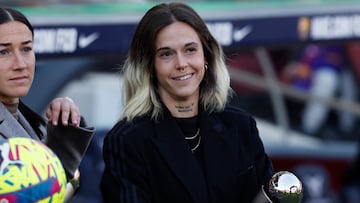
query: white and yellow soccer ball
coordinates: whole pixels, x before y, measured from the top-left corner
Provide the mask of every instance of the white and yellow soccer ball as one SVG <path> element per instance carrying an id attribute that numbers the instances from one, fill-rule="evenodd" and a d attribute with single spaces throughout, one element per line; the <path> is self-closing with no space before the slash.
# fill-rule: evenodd
<path id="1" fill-rule="evenodd" d="M 63 203 L 66 191 L 66 177 L 64 169 L 59 159 L 53 151 L 41 142 L 29 138 L 19 137 L 13 137 L 15 138 L 10 138 L 4 142 L 0 142 L 0 203 Z"/>

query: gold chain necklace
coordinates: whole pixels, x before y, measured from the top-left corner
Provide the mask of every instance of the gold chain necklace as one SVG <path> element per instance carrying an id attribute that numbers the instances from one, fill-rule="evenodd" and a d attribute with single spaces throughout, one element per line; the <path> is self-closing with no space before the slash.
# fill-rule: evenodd
<path id="1" fill-rule="evenodd" d="M 196 146 L 195 146 L 192 148 L 191 149 L 192 152 L 194 153 L 194 152 L 200 145 L 201 140 L 201 136 L 200 135 L 197 143 Z"/>
<path id="2" fill-rule="evenodd" d="M 190 140 L 194 139 L 199 135 L 200 129 L 199 127 L 195 135 L 190 137 L 186 137 L 185 135 L 185 138 L 186 140 Z"/>
<path id="3" fill-rule="evenodd" d="M 198 137 L 199 137 L 197 142 L 195 146 L 191 148 L 191 150 L 194 154 L 194 151 L 200 146 L 201 140 L 201 136 L 199 136 L 200 130 L 200 128 L 199 127 L 196 133 L 194 133 L 196 134 L 190 137 L 186 137 L 185 135 L 185 139 L 188 140 L 193 140 L 197 138 Z"/>

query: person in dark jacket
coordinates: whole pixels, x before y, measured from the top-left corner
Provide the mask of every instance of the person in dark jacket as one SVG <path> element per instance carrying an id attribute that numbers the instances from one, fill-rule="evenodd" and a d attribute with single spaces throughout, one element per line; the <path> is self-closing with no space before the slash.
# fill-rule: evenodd
<path id="1" fill-rule="evenodd" d="M 26 137 L 43 142 L 54 151 L 59 158 L 65 170 L 66 175 L 69 182 L 67 189 L 67 195 L 65 201 L 69 200 L 74 191 L 72 183 L 77 181 L 79 172 L 77 170 L 91 140 L 95 129 L 92 127 L 86 127 L 84 119 L 82 119 L 78 106 L 69 97 L 59 98 L 55 98 L 50 104 L 46 114 L 47 120 L 33 111 L 21 101 L 21 97 L 25 96 L 28 92 L 34 79 L 35 64 L 34 41 L 34 34 L 33 27 L 25 16 L 18 11 L 10 8 L 4 8 L 0 7 L 0 143 L 4 142 L 11 137 Z"/>
<path id="2" fill-rule="evenodd" d="M 272 164 L 264 150 L 263 144 L 259 136 L 254 118 L 243 110 L 229 105 L 228 101 L 232 93 L 229 74 L 224 59 L 222 48 L 210 33 L 201 17 L 190 7 L 182 3 L 164 3 L 153 6 L 141 19 L 136 29 L 127 58 L 123 67 L 125 94 L 125 106 L 121 119 L 106 135 L 103 147 L 103 155 L 105 166 L 100 187 L 105 202 L 140 203 L 212 203 L 251 202 L 273 174 Z"/>

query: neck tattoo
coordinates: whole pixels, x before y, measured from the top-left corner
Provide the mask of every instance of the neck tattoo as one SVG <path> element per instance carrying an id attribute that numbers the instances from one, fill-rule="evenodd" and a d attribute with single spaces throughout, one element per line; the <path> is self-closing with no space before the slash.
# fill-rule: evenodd
<path id="1" fill-rule="evenodd" d="M 175 107 L 178 111 L 179 112 L 189 112 L 193 111 L 193 109 L 194 103 L 191 103 L 191 105 L 185 105 L 187 106 L 180 105 L 176 105 Z"/>

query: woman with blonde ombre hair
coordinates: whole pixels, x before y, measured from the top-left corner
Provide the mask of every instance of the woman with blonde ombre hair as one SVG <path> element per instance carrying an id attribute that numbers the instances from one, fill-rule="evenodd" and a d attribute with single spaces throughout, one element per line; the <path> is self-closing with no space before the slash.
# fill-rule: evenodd
<path id="1" fill-rule="evenodd" d="M 104 202 L 152 202 L 156 203 L 213 202 L 250 202 L 272 175 L 272 164 L 265 152 L 257 130 L 255 120 L 247 113 L 235 107 L 230 106 L 228 100 L 232 93 L 229 74 L 224 59 L 222 48 L 211 34 L 202 18 L 190 7 L 182 3 L 163 3 L 152 7 L 143 17 L 137 26 L 123 70 L 125 93 L 125 107 L 120 121 L 112 128 L 105 138 L 103 152 L 105 167 L 101 185 Z"/>

